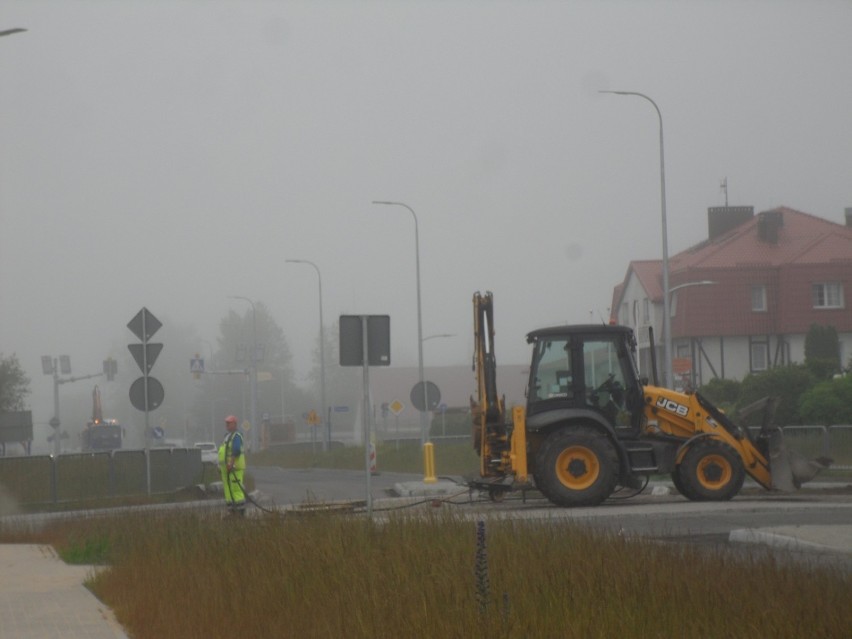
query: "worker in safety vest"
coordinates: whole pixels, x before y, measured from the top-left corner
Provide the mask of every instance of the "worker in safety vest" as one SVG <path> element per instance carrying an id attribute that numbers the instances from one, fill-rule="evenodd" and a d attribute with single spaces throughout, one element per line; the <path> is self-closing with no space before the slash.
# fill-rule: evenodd
<path id="1" fill-rule="evenodd" d="M 245 515 L 246 503 L 246 498 L 244 490 L 244 473 L 246 465 L 243 437 L 237 428 L 237 418 L 230 414 L 225 420 L 227 433 L 222 444 L 218 450 L 218 462 L 222 478 L 226 503 L 230 513 L 238 515 Z"/>

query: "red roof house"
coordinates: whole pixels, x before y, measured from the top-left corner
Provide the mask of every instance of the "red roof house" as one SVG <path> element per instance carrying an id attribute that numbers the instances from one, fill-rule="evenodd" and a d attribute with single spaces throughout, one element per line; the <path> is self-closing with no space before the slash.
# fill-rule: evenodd
<path id="1" fill-rule="evenodd" d="M 675 386 L 700 385 L 715 377 L 741 380 L 746 374 L 777 366 L 804 361 L 804 340 L 811 324 L 834 326 L 840 338 L 839 364 L 846 365 L 852 355 L 852 310 L 849 298 L 852 292 L 852 210 L 846 210 L 846 226 L 785 207 L 781 207 L 754 215 L 752 207 L 717 207 L 708 210 L 708 239 L 668 259 L 673 363 Z M 658 370 L 662 363 L 663 320 L 662 262 L 654 260 L 630 262 L 624 281 L 615 288 L 612 319 L 636 329 L 640 353 L 640 369 L 647 374 L 651 369 L 648 327 L 654 327 Z"/>

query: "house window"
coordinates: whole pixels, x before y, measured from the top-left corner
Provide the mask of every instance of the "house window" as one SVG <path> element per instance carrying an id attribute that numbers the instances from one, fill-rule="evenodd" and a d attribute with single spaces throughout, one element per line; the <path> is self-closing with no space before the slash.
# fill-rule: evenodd
<path id="1" fill-rule="evenodd" d="M 644 298 L 643 303 L 642 320 L 643 324 L 650 324 L 650 301 L 648 298 Z"/>
<path id="2" fill-rule="evenodd" d="M 765 342 L 752 342 L 750 346 L 750 369 L 752 372 L 763 371 L 767 370 L 768 366 L 768 344 Z"/>
<path id="3" fill-rule="evenodd" d="M 842 285 L 838 282 L 826 282 L 824 283 L 817 283 L 812 286 L 813 308 L 844 308 L 843 292 Z"/>
<path id="4" fill-rule="evenodd" d="M 764 285 L 755 285 L 751 287 L 751 305 L 752 311 L 759 312 L 764 312 L 767 310 L 766 299 L 766 289 Z"/>

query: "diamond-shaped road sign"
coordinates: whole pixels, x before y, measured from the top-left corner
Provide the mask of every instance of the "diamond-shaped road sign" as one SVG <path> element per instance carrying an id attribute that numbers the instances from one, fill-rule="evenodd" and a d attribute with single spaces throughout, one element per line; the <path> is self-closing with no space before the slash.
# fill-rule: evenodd
<path id="1" fill-rule="evenodd" d="M 144 343 L 158 331 L 162 324 L 147 308 L 143 307 L 126 326 Z"/>

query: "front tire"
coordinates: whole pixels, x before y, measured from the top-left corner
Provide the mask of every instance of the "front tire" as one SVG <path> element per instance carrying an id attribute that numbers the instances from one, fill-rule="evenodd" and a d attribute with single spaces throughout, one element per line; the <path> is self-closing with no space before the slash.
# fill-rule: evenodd
<path id="1" fill-rule="evenodd" d="M 675 471 L 679 480 L 674 483 L 682 494 L 692 501 L 726 501 L 738 494 L 744 482 L 745 472 L 742 460 L 731 446 L 718 440 L 704 439 L 692 445 Z"/>
<path id="2" fill-rule="evenodd" d="M 536 457 L 535 470 L 536 487 L 554 504 L 565 507 L 598 505 L 611 495 L 618 481 L 619 471 L 618 455 L 612 441 L 602 432 L 590 426 L 576 426 L 563 428 L 551 434 L 543 443 Z"/>

